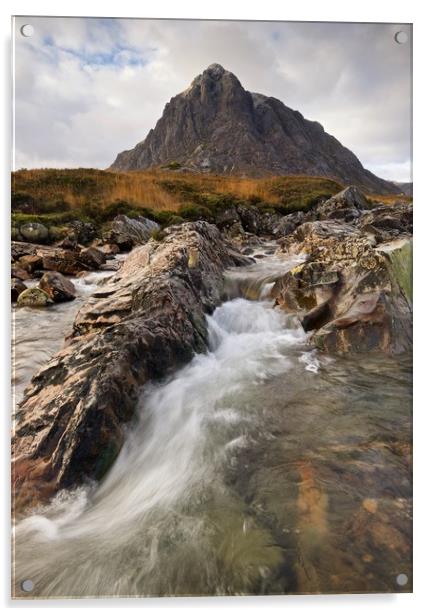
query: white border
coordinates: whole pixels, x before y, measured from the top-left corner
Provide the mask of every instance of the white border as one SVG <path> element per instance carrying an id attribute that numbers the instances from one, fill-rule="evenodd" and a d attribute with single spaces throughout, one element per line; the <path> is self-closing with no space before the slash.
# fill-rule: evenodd
<path id="1" fill-rule="evenodd" d="M 1 226 L 3 255 L 1 272 L 3 293 L 2 309 L 4 366 L 0 373 L 4 387 L 2 468 L 4 492 L 8 492 L 9 472 L 8 444 L 9 432 L 7 416 L 9 403 L 9 379 L 7 366 L 9 361 L 9 275 L 8 266 L 9 243 L 10 147 L 11 142 L 10 15 L 51 15 L 244 19 L 383 22 L 414 23 L 414 145 L 415 243 L 415 385 L 414 420 L 415 429 L 414 506 L 415 510 L 414 591 L 413 595 L 372 595 L 190 599 L 94 600 L 35 602 L 13 602 L 9 600 L 9 526 L 8 499 L 2 509 L 2 529 L 6 537 L 1 576 L 3 607 L 16 610 L 31 609 L 41 613 L 50 607 L 60 610 L 67 608 L 85 610 L 136 609 L 163 614 L 172 610 L 187 613 L 191 610 L 258 613 L 270 609 L 275 613 L 328 614 L 361 614 L 365 611 L 384 613 L 408 615 L 425 613 L 426 605 L 431 603 L 428 595 L 430 550 L 428 520 L 431 514 L 429 479 L 430 462 L 428 452 L 431 435 L 431 407 L 427 385 L 431 378 L 429 365 L 430 291 L 430 231 L 431 193 L 429 139 L 430 114 L 427 87 L 429 80 L 429 23 L 425 2 L 414 2 L 363 0 L 357 3 L 348 3 L 344 0 L 310 0 L 306 3 L 290 3 L 285 0 L 270 0 L 253 4 L 248 0 L 219 0 L 215 3 L 187 0 L 166 0 L 162 4 L 124 0 L 120 2 L 83 0 L 61 4 L 52 0 L 3 1 L 1 18 L 3 62 L 2 134 L 8 136 L 1 151 L 1 168 L 4 179 L 2 210 L 3 222 Z"/>

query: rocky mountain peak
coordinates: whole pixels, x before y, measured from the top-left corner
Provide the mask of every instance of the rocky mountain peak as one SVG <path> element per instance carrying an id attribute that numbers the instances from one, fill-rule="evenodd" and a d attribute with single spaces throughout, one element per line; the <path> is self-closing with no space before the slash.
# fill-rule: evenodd
<path id="1" fill-rule="evenodd" d="M 214 64 L 209 65 L 207 69 L 203 72 L 210 75 L 213 79 L 217 79 L 221 78 L 224 74 L 228 72 L 223 66 L 217 63 L 212 63 Z"/>
<path id="2" fill-rule="evenodd" d="M 275 98 L 258 93 L 251 93 L 244 89 L 237 77 L 218 63 L 213 63 L 194 79 L 187 89 L 170 100 L 154 129 L 132 149 L 119 154 L 111 167 L 116 170 L 137 170 L 172 164 L 194 171 L 255 176 L 276 175 L 305 175 L 331 177 L 346 184 L 355 184 L 369 192 L 380 193 L 399 192 L 393 184 L 379 178 L 364 168 L 356 156 L 332 136 L 325 132 L 321 124 L 305 119 L 300 112 L 291 109 Z"/>

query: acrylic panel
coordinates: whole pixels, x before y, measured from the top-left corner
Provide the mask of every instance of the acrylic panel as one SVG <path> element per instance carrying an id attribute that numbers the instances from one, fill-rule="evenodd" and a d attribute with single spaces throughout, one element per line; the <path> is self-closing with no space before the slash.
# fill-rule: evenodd
<path id="1" fill-rule="evenodd" d="M 12 519 L 13 523 L 12 596 L 18 598 L 134 597 L 412 592 L 412 240 L 411 93 L 412 28 L 411 24 L 216 21 L 33 17 L 13 18 L 14 136 L 11 208 L 11 290 L 13 329 Z"/>

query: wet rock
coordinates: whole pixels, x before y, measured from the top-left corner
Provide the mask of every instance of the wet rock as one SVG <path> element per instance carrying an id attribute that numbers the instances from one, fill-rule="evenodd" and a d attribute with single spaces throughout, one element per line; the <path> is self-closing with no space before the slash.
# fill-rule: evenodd
<path id="1" fill-rule="evenodd" d="M 43 246 L 38 246 L 35 244 L 31 244 L 26 242 L 18 241 L 11 241 L 11 253 L 12 259 L 17 260 L 21 257 L 25 255 L 35 255 L 38 248 L 46 248 Z"/>
<path id="2" fill-rule="evenodd" d="M 379 245 L 376 249 L 378 253 L 384 255 L 387 259 L 388 267 L 391 275 L 395 280 L 404 296 L 411 306 L 413 302 L 413 290 L 412 286 L 413 280 L 413 242 L 412 238 L 401 238 L 387 243 Z"/>
<path id="3" fill-rule="evenodd" d="M 139 217 L 132 219 L 124 215 L 118 215 L 112 223 L 111 231 L 109 235 L 109 243 L 117 244 L 122 251 L 127 251 L 138 245 L 143 244 L 149 240 L 152 232 L 160 229 L 160 225 L 153 221 L 144 217 Z"/>
<path id="4" fill-rule="evenodd" d="M 359 228 L 364 232 L 374 235 L 377 242 L 384 242 L 389 241 L 401 235 L 411 235 L 413 231 L 413 205 L 400 203 L 391 206 L 385 205 L 378 207 L 363 215 L 358 223 Z"/>
<path id="5" fill-rule="evenodd" d="M 328 322 L 331 316 L 329 301 L 323 301 L 307 312 L 301 319 L 301 324 L 304 330 L 308 332 L 314 330 L 321 328 L 324 324 Z"/>
<path id="6" fill-rule="evenodd" d="M 73 250 L 73 251 L 77 250 L 78 246 L 78 242 L 75 240 L 68 237 L 67 237 L 57 243 L 57 247 L 62 248 L 68 250 Z"/>
<path id="7" fill-rule="evenodd" d="M 224 229 L 230 227 L 235 223 L 242 222 L 236 209 L 233 205 L 232 207 L 221 210 L 216 212 L 215 217 L 215 222 L 219 229 Z"/>
<path id="8" fill-rule="evenodd" d="M 96 228 L 93 223 L 85 222 L 78 220 L 76 220 L 69 223 L 69 227 L 68 238 L 73 241 L 76 241 L 77 243 L 86 245 L 90 243 L 96 236 L 97 232 Z"/>
<path id="9" fill-rule="evenodd" d="M 60 273 L 58 272 L 46 272 L 42 277 L 39 283 L 39 287 L 56 303 L 73 300 L 76 296 L 76 289 L 72 282 Z"/>
<path id="10" fill-rule="evenodd" d="M 111 244 L 104 244 L 96 247 L 108 258 L 113 257 L 118 254 L 119 254 L 120 250 L 117 244 L 109 243 Z"/>
<path id="11" fill-rule="evenodd" d="M 298 226 L 304 222 L 305 214 L 301 211 L 297 211 L 282 217 L 277 224 L 274 231 L 274 235 L 279 238 L 283 237 L 292 233 Z"/>
<path id="12" fill-rule="evenodd" d="M 167 371 L 188 362 L 195 353 L 207 349 L 206 313 L 212 311 L 222 298 L 224 269 L 235 264 L 216 226 L 199 221 L 171 228 L 162 242 L 152 240 L 132 251 L 118 272 L 94 293 L 78 312 L 68 344 L 49 361 L 34 377 L 18 410 L 13 444 L 14 466 L 13 473 L 17 508 L 36 503 L 53 495 L 57 490 L 78 484 L 89 478 L 100 479 L 115 459 L 124 441 L 123 425 L 132 418 L 142 386 L 149 380 L 163 377 Z M 192 268 L 189 264 L 190 255 L 194 255 Z"/>
<path id="13" fill-rule="evenodd" d="M 265 211 L 255 206 L 238 206 L 237 210 L 243 229 L 249 233 L 259 235 L 274 235 L 281 218 L 281 216 L 275 212 Z"/>
<path id="14" fill-rule="evenodd" d="M 99 269 L 106 261 L 106 256 L 102 251 L 95 247 L 89 247 L 81 250 L 79 257 L 80 262 L 85 264 L 90 269 Z"/>
<path id="15" fill-rule="evenodd" d="M 55 271 L 67 275 L 77 275 L 80 271 L 92 269 L 79 258 L 78 254 L 72 251 L 64 250 L 59 251 L 43 256 L 43 269 L 51 271 Z"/>
<path id="16" fill-rule="evenodd" d="M 25 223 L 26 224 L 21 225 L 19 230 L 22 237 L 27 241 L 33 243 L 43 243 L 47 241 L 49 236 L 48 230 L 46 226 L 40 223 L 35 222 Z"/>
<path id="17" fill-rule="evenodd" d="M 16 278 L 12 278 L 11 283 L 11 300 L 12 302 L 16 302 L 20 294 L 27 289 L 26 285 L 22 282 L 22 280 Z"/>
<path id="18" fill-rule="evenodd" d="M 28 288 L 25 290 L 18 296 L 17 303 L 19 306 L 38 307 L 43 307 L 47 306 L 53 302 L 45 291 L 36 287 L 34 288 Z"/>
<path id="19" fill-rule="evenodd" d="M 19 266 L 27 272 L 32 273 L 36 270 L 42 268 L 42 257 L 35 255 L 25 255 L 19 258 Z"/>
<path id="20" fill-rule="evenodd" d="M 45 272 L 44 271 L 44 270 L 35 270 L 32 275 L 33 279 L 41 279 Z"/>
<path id="21" fill-rule="evenodd" d="M 246 232 L 254 234 L 258 234 L 259 230 L 259 212 L 256 206 L 239 206 L 237 209 L 239 217 L 243 228 Z"/>
<path id="22" fill-rule="evenodd" d="M 412 240 L 408 235 L 379 245 L 375 236 L 360 226 L 353 226 L 341 221 L 325 220 L 304 223 L 280 243 L 280 252 L 306 255 L 306 261 L 278 279 L 271 292 L 277 304 L 287 311 L 297 315 L 306 331 L 314 331 L 312 340 L 322 350 L 333 352 L 365 352 L 378 349 L 390 354 L 410 350 L 412 343 Z M 385 217 L 389 215 L 403 226 L 408 217 L 408 209 L 385 206 Z M 372 210 L 364 216 L 374 215 Z"/>
<path id="23" fill-rule="evenodd" d="M 20 242 L 12 242 L 11 252 L 13 259 L 18 260 L 25 256 L 35 256 L 41 259 L 41 264 L 37 267 L 49 271 L 56 271 L 68 275 L 76 275 L 79 271 L 91 269 L 81 260 L 78 251 L 65 249 L 57 246 L 46 246 L 35 244 Z M 16 277 L 20 277 L 18 274 Z"/>
<path id="24" fill-rule="evenodd" d="M 15 265 L 13 265 L 11 269 L 11 277 L 14 278 L 24 281 L 32 278 L 31 274 L 27 271 L 20 267 Z"/>
<path id="25" fill-rule="evenodd" d="M 109 259 L 106 263 L 101 265 L 99 269 L 103 271 L 118 271 L 121 265 L 121 263 L 120 262 L 113 259 Z"/>
<path id="26" fill-rule="evenodd" d="M 332 197 L 319 206 L 318 205 L 317 211 L 321 220 L 326 217 L 331 218 L 343 218 L 342 212 L 352 213 L 350 214 L 355 218 L 359 216 L 361 212 L 370 209 L 370 203 L 363 193 L 355 186 L 349 186 Z"/>

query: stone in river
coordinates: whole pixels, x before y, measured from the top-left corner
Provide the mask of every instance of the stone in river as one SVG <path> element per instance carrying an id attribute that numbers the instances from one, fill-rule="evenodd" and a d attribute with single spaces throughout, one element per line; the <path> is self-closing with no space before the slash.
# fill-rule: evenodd
<path id="1" fill-rule="evenodd" d="M 17 302 L 19 306 L 38 307 L 43 307 L 47 306 L 53 302 L 45 291 L 36 287 L 34 288 L 28 288 L 21 293 L 18 297 Z"/>
<path id="2" fill-rule="evenodd" d="M 81 250 L 79 257 L 80 261 L 90 268 L 93 269 L 99 269 L 106 261 L 106 256 L 102 251 L 95 247 L 89 247 Z"/>
<path id="3" fill-rule="evenodd" d="M 43 262 L 41 257 L 37 255 L 25 255 L 19 258 L 19 263 L 20 267 L 26 271 L 32 273 L 36 270 L 41 268 Z"/>
<path id="4" fill-rule="evenodd" d="M 76 289 L 72 282 L 60 273 L 58 272 L 46 272 L 42 277 L 40 281 L 39 286 L 42 290 L 46 292 L 49 297 L 56 303 L 73 300 L 76 296 Z"/>

